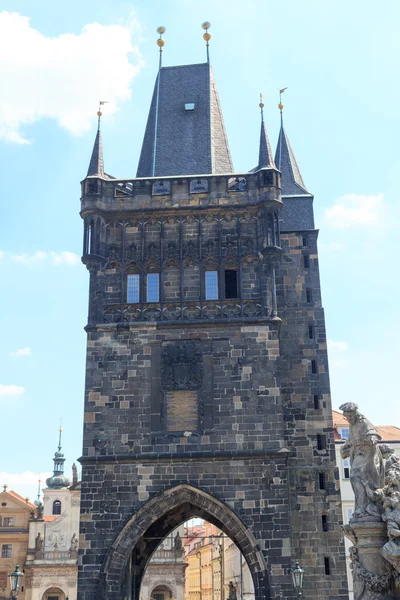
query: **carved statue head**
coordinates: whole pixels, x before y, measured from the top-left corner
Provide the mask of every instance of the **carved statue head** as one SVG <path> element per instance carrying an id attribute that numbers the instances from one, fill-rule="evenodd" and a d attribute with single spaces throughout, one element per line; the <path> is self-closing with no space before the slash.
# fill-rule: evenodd
<path id="1" fill-rule="evenodd" d="M 387 459 L 388 458 L 395 452 L 393 448 L 387 444 L 380 444 L 379 447 L 383 458 Z"/>
<path id="2" fill-rule="evenodd" d="M 362 416 L 358 411 L 358 405 L 352 402 L 348 402 L 343 404 L 339 407 L 339 410 L 342 410 L 344 416 L 350 424 L 353 424 L 363 417 Z"/>

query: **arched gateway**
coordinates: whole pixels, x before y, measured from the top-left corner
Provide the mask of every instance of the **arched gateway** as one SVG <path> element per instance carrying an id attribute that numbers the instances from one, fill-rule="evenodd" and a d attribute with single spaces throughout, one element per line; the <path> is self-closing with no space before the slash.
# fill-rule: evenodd
<path id="1" fill-rule="evenodd" d="M 266 599 L 271 598 L 267 567 L 263 555 L 257 548 L 257 543 L 251 532 L 242 521 L 228 506 L 204 491 L 186 484 L 180 484 L 154 497 L 143 505 L 132 517 L 115 539 L 108 550 L 100 575 L 98 597 L 102 599 L 110 598 L 110 592 L 116 592 L 115 598 L 126 597 L 139 598 L 140 585 L 149 559 L 162 539 L 180 524 L 194 517 L 200 517 L 214 524 L 233 540 L 241 551 L 247 562 L 254 581 L 256 597 Z M 127 569 L 131 576 L 126 576 Z M 128 585 L 131 589 L 127 590 Z"/>
<path id="2" fill-rule="evenodd" d="M 294 597 L 289 569 L 297 559 L 306 570 L 306 599 L 347 598 L 344 547 L 339 533 L 340 495 L 335 483 L 335 461 L 325 328 L 318 271 L 317 234 L 313 221 L 312 195 L 307 191 L 282 125 L 275 164 L 261 111 L 260 147 L 252 153 L 257 166 L 247 173 L 234 172 L 212 69 L 208 63 L 159 69 L 136 178 L 122 180 L 107 175 L 103 160 L 100 123 L 87 176 L 82 183 L 81 214 L 84 221 L 83 261 L 90 273 L 84 432 L 82 467 L 80 563 L 78 581 L 78 600 L 120 600 L 123 586 L 129 599 L 138 600 L 138 589 L 145 566 L 154 547 L 154 532 L 165 536 L 172 528 L 195 514 L 215 524 L 232 538 L 246 558 L 254 580 L 256 600 Z M 237 136 L 243 131 L 244 115 L 240 115 Z"/>

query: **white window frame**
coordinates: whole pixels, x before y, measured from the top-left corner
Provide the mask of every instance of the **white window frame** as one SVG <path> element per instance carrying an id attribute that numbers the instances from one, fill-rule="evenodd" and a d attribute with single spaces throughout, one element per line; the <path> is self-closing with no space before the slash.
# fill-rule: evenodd
<path id="1" fill-rule="evenodd" d="M 348 458 L 344 459 L 343 460 L 343 479 L 348 480 L 350 479 L 350 459 Z"/>

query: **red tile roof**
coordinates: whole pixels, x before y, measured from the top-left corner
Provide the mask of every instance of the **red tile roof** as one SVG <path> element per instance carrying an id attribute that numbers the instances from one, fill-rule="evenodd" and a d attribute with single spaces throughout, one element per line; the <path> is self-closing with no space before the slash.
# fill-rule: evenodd
<path id="1" fill-rule="evenodd" d="M 18 500 L 22 502 L 32 509 L 35 509 L 36 507 L 34 504 L 28 501 L 27 503 L 26 498 L 24 498 L 17 493 L 11 490 L 12 491 L 6 492 Z"/>
<path id="2" fill-rule="evenodd" d="M 377 425 L 376 428 L 383 441 L 400 441 L 400 428 L 395 426 L 383 426 Z M 345 418 L 342 413 L 332 410 L 333 423 L 334 431 L 334 437 L 335 441 L 339 441 L 342 439 L 337 429 L 343 427 L 349 427 L 349 424 Z"/>

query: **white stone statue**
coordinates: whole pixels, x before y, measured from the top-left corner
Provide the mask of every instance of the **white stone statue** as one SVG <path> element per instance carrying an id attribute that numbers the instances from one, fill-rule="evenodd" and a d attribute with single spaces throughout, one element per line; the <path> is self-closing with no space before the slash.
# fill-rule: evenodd
<path id="1" fill-rule="evenodd" d="M 370 489 L 374 491 L 382 488 L 384 484 L 385 468 L 382 455 L 377 444 L 381 437 L 370 421 L 363 415 L 359 413 L 357 404 L 351 402 L 343 404 L 340 408 L 349 423 L 349 437 L 341 448 L 341 455 L 343 459 L 350 458 L 350 479 L 355 497 L 355 508 L 352 519 L 371 518 L 381 520 L 381 511 L 378 500 L 373 494 L 368 494 L 363 482 L 367 481 Z"/>
<path id="2" fill-rule="evenodd" d="M 74 533 L 71 539 L 71 544 L 70 551 L 73 552 L 77 552 L 79 543 L 78 539 L 75 533 Z"/>

